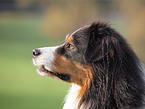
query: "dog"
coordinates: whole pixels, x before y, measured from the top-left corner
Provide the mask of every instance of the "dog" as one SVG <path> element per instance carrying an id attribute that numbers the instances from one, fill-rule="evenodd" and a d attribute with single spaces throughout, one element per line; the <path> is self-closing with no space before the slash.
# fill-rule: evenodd
<path id="1" fill-rule="evenodd" d="M 98 21 L 88 24 L 77 29 L 70 34 L 67 35 L 64 44 L 60 45 L 61 46 L 38 48 L 33 50 L 33 62 L 35 66 L 38 66 L 38 73 L 55 78 L 68 82 L 72 83 L 72 87 L 70 89 L 68 94 L 65 99 L 65 103 L 63 109 L 134 109 L 143 108 L 144 104 L 145 87 L 144 76 L 145 71 L 139 59 L 121 35 L 107 23 L 103 22 L 96 22 Z"/>

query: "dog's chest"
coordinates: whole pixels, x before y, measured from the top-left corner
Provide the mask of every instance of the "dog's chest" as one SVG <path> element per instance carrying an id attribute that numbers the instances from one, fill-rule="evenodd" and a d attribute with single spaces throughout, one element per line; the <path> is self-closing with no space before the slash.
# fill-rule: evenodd
<path id="1" fill-rule="evenodd" d="M 81 87 L 77 85 L 73 84 L 72 85 L 72 86 L 69 91 L 68 94 L 65 99 L 65 103 L 63 109 L 78 109 L 79 101 L 80 103 L 80 98 L 77 97 L 80 89 L 81 89 Z"/>
<path id="2" fill-rule="evenodd" d="M 82 104 L 79 108 L 80 101 L 81 103 L 81 98 L 78 97 L 79 92 L 81 89 L 81 87 L 75 84 L 72 84 L 72 86 L 69 91 L 65 99 L 65 103 L 63 109 L 88 109 L 90 105 L 90 103 L 84 104 Z"/>

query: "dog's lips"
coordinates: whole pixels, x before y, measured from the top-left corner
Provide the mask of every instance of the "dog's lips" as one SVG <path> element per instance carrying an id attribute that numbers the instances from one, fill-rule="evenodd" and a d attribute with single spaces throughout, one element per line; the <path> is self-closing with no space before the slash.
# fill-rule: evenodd
<path id="1" fill-rule="evenodd" d="M 39 73 L 40 71 L 42 75 L 48 75 L 48 77 L 51 72 L 52 71 L 48 70 L 49 69 L 45 66 L 43 65 L 38 67 Z M 50 74 L 50 76 L 51 76 L 51 75 Z"/>
<path id="2" fill-rule="evenodd" d="M 50 70 L 46 69 L 47 68 L 43 65 L 38 68 L 41 72 L 49 73 L 49 71 Z"/>
<path id="3" fill-rule="evenodd" d="M 66 81 L 68 81 L 69 83 L 70 79 L 70 76 L 67 74 L 65 74 L 55 73 L 49 70 L 48 71 L 48 67 L 43 65 L 39 67 L 38 70 L 40 71 L 38 71 L 40 74 L 41 75 L 51 76 L 52 77 Z"/>
<path id="4" fill-rule="evenodd" d="M 48 76 L 59 79 L 57 76 L 57 73 L 51 72 L 53 71 L 48 70 L 48 67 L 44 65 L 42 65 L 38 67 L 38 73 L 43 76 Z"/>

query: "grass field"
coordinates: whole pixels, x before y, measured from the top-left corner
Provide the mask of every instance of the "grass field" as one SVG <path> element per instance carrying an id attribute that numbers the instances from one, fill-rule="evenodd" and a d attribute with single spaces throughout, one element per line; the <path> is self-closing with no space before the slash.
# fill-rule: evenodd
<path id="1" fill-rule="evenodd" d="M 39 26 L 40 20 L 38 19 L 14 19 L 12 20 L 0 20 L 0 109 L 61 109 L 63 105 L 63 99 L 65 96 L 70 85 L 71 84 L 67 83 L 48 77 L 41 76 L 37 74 L 36 69 L 37 69 L 32 63 L 32 51 L 33 49 L 38 47 L 54 45 L 61 44 L 63 40 L 58 40 L 57 42 L 51 37 L 41 37 L 43 36 L 39 30 Z"/>

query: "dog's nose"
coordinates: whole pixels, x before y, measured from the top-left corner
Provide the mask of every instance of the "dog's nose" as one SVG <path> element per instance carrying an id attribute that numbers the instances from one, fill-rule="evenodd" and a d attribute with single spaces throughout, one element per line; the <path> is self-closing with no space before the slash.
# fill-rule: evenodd
<path id="1" fill-rule="evenodd" d="M 33 53 L 33 57 L 39 56 L 41 53 L 39 49 L 34 49 L 32 53 Z"/>

